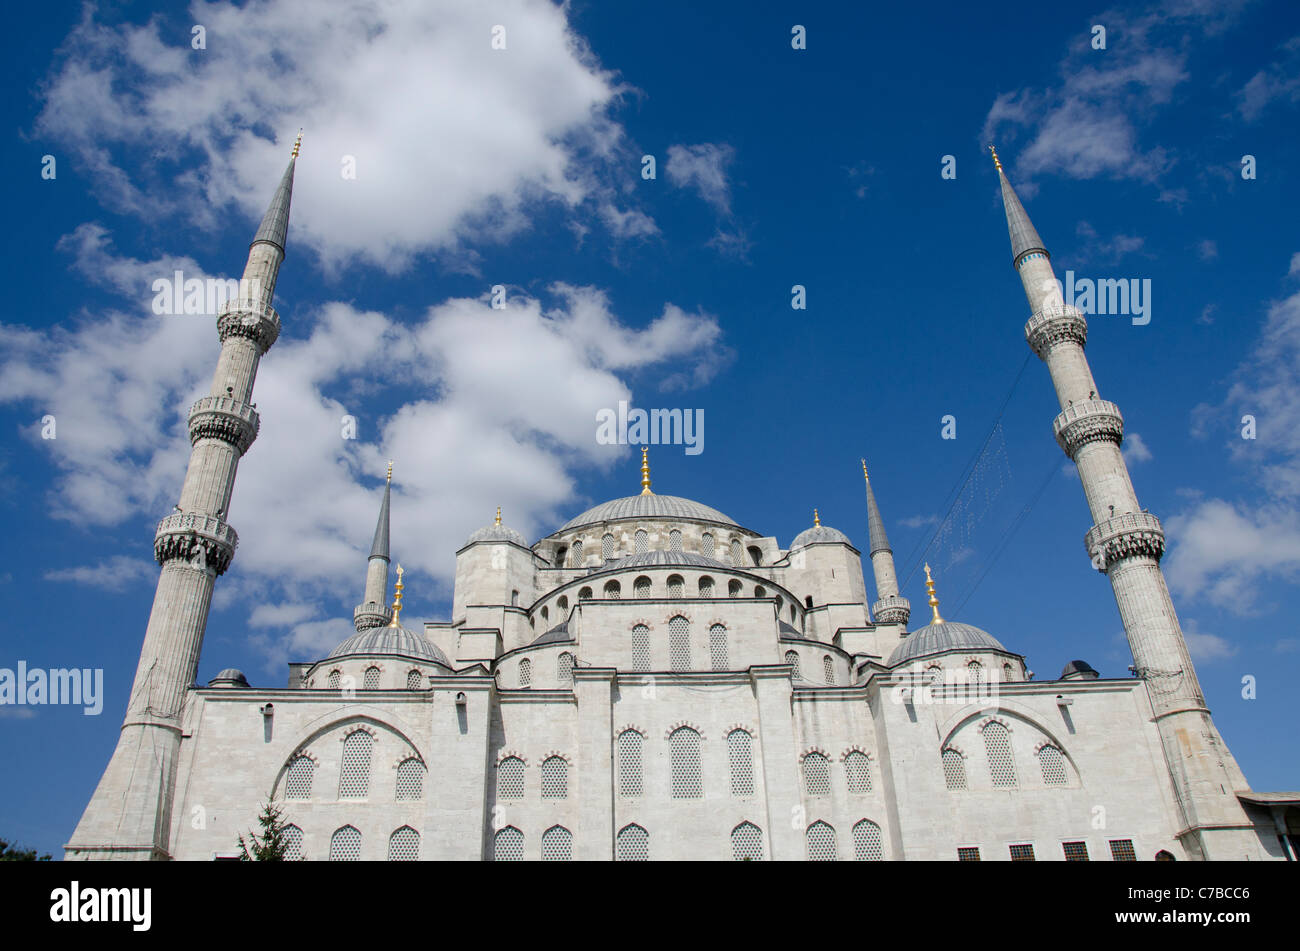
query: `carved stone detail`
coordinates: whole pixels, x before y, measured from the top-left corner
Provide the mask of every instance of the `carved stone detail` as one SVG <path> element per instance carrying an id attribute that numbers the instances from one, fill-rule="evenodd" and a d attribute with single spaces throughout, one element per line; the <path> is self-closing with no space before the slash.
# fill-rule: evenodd
<path id="1" fill-rule="evenodd" d="M 910 602 L 904 597 L 891 595 L 878 600 L 872 605 L 871 612 L 877 624 L 900 624 L 905 627 L 910 617 Z"/>
<path id="2" fill-rule="evenodd" d="M 1146 556 L 1159 560 L 1165 551 L 1165 538 L 1160 521 L 1155 516 L 1148 513 L 1126 513 L 1103 521 L 1095 525 L 1085 536 L 1086 549 L 1095 567 L 1104 574 L 1115 562 L 1131 557 Z"/>
<path id="3" fill-rule="evenodd" d="M 199 569 L 212 568 L 218 577 L 225 572 L 231 563 L 238 540 L 236 531 L 222 519 L 198 513 L 176 513 L 159 520 L 155 537 L 155 557 L 160 564 L 182 560 Z"/>
<path id="4" fill-rule="evenodd" d="M 354 625 L 358 633 L 389 624 L 391 620 L 391 609 L 384 605 L 374 602 L 367 602 L 357 606 L 354 610 Z"/>
<path id="5" fill-rule="evenodd" d="M 1053 428 L 1057 442 L 1067 456 L 1073 459 L 1078 449 L 1091 442 L 1107 440 L 1119 445 L 1123 438 L 1123 419 L 1117 405 L 1107 400 L 1094 399 L 1074 403 L 1054 419 Z"/>
<path id="6" fill-rule="evenodd" d="M 233 445 L 242 456 L 256 438 L 260 427 L 260 417 L 252 406 L 234 398 L 208 396 L 196 401 L 191 407 L 189 414 L 189 433 L 192 445 L 202 438 L 216 438 Z"/>
<path id="7" fill-rule="evenodd" d="M 278 314 L 270 304 L 248 299 L 229 299 L 219 308 L 217 319 L 217 329 L 222 342 L 233 336 L 251 340 L 259 349 L 263 356 L 277 340 L 280 330 L 280 320 Z"/>
<path id="8" fill-rule="evenodd" d="M 1061 342 L 1066 341 L 1077 343 L 1081 348 L 1086 344 L 1087 332 L 1087 324 L 1084 315 L 1073 305 L 1064 305 L 1059 307 L 1048 308 L 1033 314 L 1025 326 L 1025 337 L 1030 346 L 1041 359 L 1045 359 L 1046 354 L 1052 347 Z"/>

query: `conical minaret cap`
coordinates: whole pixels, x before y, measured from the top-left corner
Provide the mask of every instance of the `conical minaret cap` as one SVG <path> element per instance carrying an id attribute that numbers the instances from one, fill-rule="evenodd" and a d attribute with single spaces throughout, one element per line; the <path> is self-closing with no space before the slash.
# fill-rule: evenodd
<path id="1" fill-rule="evenodd" d="M 1031 251 L 1039 251 L 1046 255 L 1050 256 L 1012 186 L 1008 180 L 994 151 L 994 160 L 997 168 L 1013 254 L 1013 264 L 1018 264 L 1023 255 Z"/>
<path id="2" fill-rule="evenodd" d="M 268 208 L 256 233 L 252 243 L 266 242 L 274 244 L 284 255 L 289 217 L 297 152 L 297 145 L 285 170 Z"/>
<path id="3" fill-rule="evenodd" d="M 867 472 L 865 460 L 862 462 L 866 492 L 868 512 L 869 546 L 869 557 L 879 551 L 892 551 L 885 529 L 884 525 Z"/>
<path id="4" fill-rule="evenodd" d="M 391 466 L 388 474 L 390 480 L 386 485 L 369 558 L 382 558 L 386 560 L 390 558 L 389 548 L 390 542 L 390 506 L 391 484 Z"/>

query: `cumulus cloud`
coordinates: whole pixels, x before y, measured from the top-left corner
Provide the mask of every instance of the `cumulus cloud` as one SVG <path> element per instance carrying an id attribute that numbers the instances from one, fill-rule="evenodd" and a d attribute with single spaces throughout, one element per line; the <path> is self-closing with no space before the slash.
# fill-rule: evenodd
<path id="1" fill-rule="evenodd" d="M 153 561 L 121 555 L 114 555 L 99 563 L 50 571 L 44 575 L 45 580 L 60 582 L 66 581 L 111 591 L 120 591 L 140 581 L 156 580 L 159 568 Z"/>
<path id="2" fill-rule="evenodd" d="M 1139 433 L 1125 433 L 1122 448 L 1122 454 L 1127 463 L 1131 465 L 1151 460 L 1154 456 Z"/>
<path id="3" fill-rule="evenodd" d="M 1202 664 L 1210 663 L 1230 657 L 1237 653 L 1237 646 L 1223 637 L 1200 630 L 1196 622 L 1189 619 L 1182 624 L 1184 639 L 1195 662 Z"/>
<path id="4" fill-rule="evenodd" d="M 705 143 L 696 145 L 670 145 L 666 172 L 669 182 L 677 187 L 691 188 L 723 214 L 730 214 L 730 187 L 727 175 L 727 168 L 734 159 L 735 151 L 731 146 Z"/>
<path id="5" fill-rule="evenodd" d="M 1281 45 L 1278 59 L 1253 75 L 1237 94 L 1237 104 L 1240 115 L 1247 121 L 1253 121 L 1274 103 L 1283 102 L 1295 103 L 1300 102 L 1300 36 L 1295 36 Z"/>
<path id="6" fill-rule="evenodd" d="M 1264 607 L 1264 580 L 1272 575 L 1292 584 L 1300 575 L 1300 513 L 1286 505 L 1248 506 L 1216 498 L 1205 500 L 1165 520 L 1172 545 L 1163 565 L 1175 590 L 1190 597 L 1196 595 L 1237 614 L 1256 613 Z"/>

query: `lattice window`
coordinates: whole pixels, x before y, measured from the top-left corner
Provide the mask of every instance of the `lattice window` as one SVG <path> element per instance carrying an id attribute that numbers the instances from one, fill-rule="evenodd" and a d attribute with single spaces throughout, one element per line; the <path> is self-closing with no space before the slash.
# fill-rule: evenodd
<path id="1" fill-rule="evenodd" d="M 823 672 L 826 685 L 835 685 L 836 681 L 834 666 L 832 658 L 826 654 L 823 658 Z"/>
<path id="2" fill-rule="evenodd" d="M 357 730 L 347 736 L 343 745 L 339 792 L 339 799 L 354 798 L 365 798 L 368 794 L 373 743 L 373 737 L 364 730 Z"/>
<path id="3" fill-rule="evenodd" d="M 329 672 L 327 680 L 327 687 L 330 689 L 338 689 L 340 685 L 341 672 L 336 669 Z"/>
<path id="4" fill-rule="evenodd" d="M 518 683 L 521 688 L 530 686 L 531 682 L 531 662 L 527 657 L 520 661 L 518 668 Z"/>
<path id="5" fill-rule="evenodd" d="M 297 861 L 303 858 L 302 846 L 303 842 L 303 833 L 300 827 L 289 823 L 282 831 L 282 838 L 284 845 L 284 859 L 288 861 Z"/>
<path id="6" fill-rule="evenodd" d="M 732 599 L 736 599 L 741 597 L 743 589 L 742 582 L 735 580 L 733 580 L 728 582 L 728 597 Z"/>
<path id="7" fill-rule="evenodd" d="M 872 790 L 869 759 L 862 751 L 855 750 L 849 753 L 844 760 L 844 766 L 848 790 L 852 794 L 866 794 Z"/>
<path id="8" fill-rule="evenodd" d="M 1043 779 L 1046 785 L 1066 785 L 1068 777 L 1064 758 L 1061 752 L 1056 746 L 1046 745 L 1041 748 L 1038 754 L 1042 770 Z"/>
<path id="9" fill-rule="evenodd" d="M 422 678 L 421 673 L 418 669 L 414 669 L 407 672 L 406 684 L 407 690 L 419 690 L 422 686 Z"/>
<path id="10" fill-rule="evenodd" d="M 1066 861 L 1089 861 L 1086 842 L 1082 841 L 1062 842 L 1064 857 Z"/>
<path id="11" fill-rule="evenodd" d="M 579 540 L 573 544 L 571 552 L 572 567 L 581 567 L 583 564 L 583 542 Z"/>
<path id="12" fill-rule="evenodd" d="M 518 829 L 512 826 L 508 826 L 496 832 L 494 842 L 494 861 L 522 861 L 524 857 L 524 834 Z"/>
<path id="13" fill-rule="evenodd" d="M 714 597 L 714 579 L 709 576 L 703 576 L 699 579 L 698 586 L 699 598 L 708 599 Z"/>
<path id="14" fill-rule="evenodd" d="M 1013 666 L 1009 663 L 1004 663 L 1003 668 L 1003 682 L 1012 682 L 1013 678 Z"/>
<path id="15" fill-rule="evenodd" d="M 619 600 L 621 597 L 621 586 L 619 582 L 615 580 L 610 580 L 604 587 L 605 598 L 611 600 Z"/>
<path id="16" fill-rule="evenodd" d="M 1014 787 L 1017 783 L 1009 732 L 1006 727 L 995 721 L 988 724 L 984 729 L 983 734 L 993 787 Z"/>
<path id="17" fill-rule="evenodd" d="M 544 622 L 548 621 L 549 617 L 549 613 L 548 608 L 544 606 L 541 610 L 540 614 L 543 621 Z"/>
<path id="18" fill-rule="evenodd" d="M 967 782 L 964 758 L 959 752 L 953 749 L 945 749 L 942 754 L 942 763 L 947 789 L 952 790 L 963 790 L 967 788 Z"/>
<path id="19" fill-rule="evenodd" d="M 423 798 L 423 783 L 426 769 L 423 763 L 416 757 L 409 757 L 399 764 L 396 771 L 396 786 L 395 799 L 400 800 L 418 800 Z"/>
<path id="20" fill-rule="evenodd" d="M 624 798 L 637 798 L 642 795 L 643 783 L 642 756 L 643 737 L 638 731 L 629 729 L 618 735 L 618 775 L 620 796 Z"/>
<path id="21" fill-rule="evenodd" d="M 574 660 L 573 655 L 567 652 L 562 652 L 557 659 L 557 679 L 561 685 L 571 685 L 573 681 L 573 676 Z"/>
<path id="22" fill-rule="evenodd" d="M 727 632 L 725 627 L 721 624 L 715 624 L 710 627 L 710 650 L 711 666 L 713 670 L 718 671 L 728 670 L 729 662 L 728 655 Z"/>
<path id="23" fill-rule="evenodd" d="M 824 754 L 813 752 L 806 755 L 803 759 L 803 773 L 806 791 L 809 796 L 816 797 L 830 797 L 829 760 Z"/>
<path id="24" fill-rule="evenodd" d="M 838 860 L 835 829 L 825 821 L 817 821 L 806 828 L 806 841 L 808 860 L 813 861 L 834 861 Z"/>
<path id="25" fill-rule="evenodd" d="M 801 674 L 799 654 L 795 651 L 791 650 L 786 652 L 784 656 L 785 663 L 792 667 L 792 677 L 795 679 L 801 679 Z"/>
<path id="26" fill-rule="evenodd" d="M 742 729 L 737 729 L 728 734 L 728 750 L 729 754 L 732 796 L 749 797 L 754 796 L 754 773 L 752 755 L 752 738 L 748 732 Z"/>
<path id="27" fill-rule="evenodd" d="M 1010 854 L 1011 861 L 1035 861 L 1034 850 L 1032 844 L 1018 844 L 1009 846 Z"/>
<path id="28" fill-rule="evenodd" d="M 347 825 L 336 830 L 331 837 L 329 856 L 329 861 L 360 861 L 361 837 L 359 830 L 352 826 Z"/>
<path id="29" fill-rule="evenodd" d="M 290 764 L 286 774 L 284 792 L 286 799 L 303 800 L 311 798 L 315 764 L 313 760 L 306 756 L 297 756 Z"/>
<path id="30" fill-rule="evenodd" d="M 616 839 L 616 861 L 648 861 L 648 831 L 635 823 L 624 827 L 618 833 Z"/>
<path id="31" fill-rule="evenodd" d="M 541 857 L 543 861 L 570 861 L 572 857 L 572 834 L 567 828 L 557 825 L 548 829 L 543 833 L 541 841 Z"/>
<path id="32" fill-rule="evenodd" d="M 701 554 L 706 557 L 711 558 L 715 557 L 715 539 L 712 533 L 704 532 L 701 538 Z"/>
<path id="33" fill-rule="evenodd" d="M 729 549 L 730 558 L 732 565 L 738 567 L 743 564 L 742 547 L 739 541 L 733 539 L 730 544 Z"/>
<path id="34" fill-rule="evenodd" d="M 612 560 L 615 556 L 615 541 L 614 536 L 610 533 L 606 533 L 602 538 L 602 560 L 607 561 Z"/>
<path id="35" fill-rule="evenodd" d="M 689 671 L 691 667 L 690 634 L 689 621 L 683 616 L 678 615 L 669 620 L 669 642 L 670 670 L 675 671 Z"/>
<path id="36" fill-rule="evenodd" d="M 651 667 L 650 640 L 648 625 L 639 624 L 634 626 L 632 633 L 632 658 L 634 671 L 649 671 Z"/>
<path id="37" fill-rule="evenodd" d="M 525 783 L 525 769 L 523 761 L 517 757 L 507 757 L 497 765 L 496 794 L 498 799 L 520 799 L 524 797 Z"/>
<path id="38" fill-rule="evenodd" d="M 552 756 L 543 761 L 541 773 L 542 799 L 563 799 L 568 797 L 568 764 L 562 756 Z"/>
<path id="39" fill-rule="evenodd" d="M 380 669 L 374 665 L 364 670 L 363 689 L 370 690 L 378 689 L 380 685 Z"/>
<path id="40" fill-rule="evenodd" d="M 684 589 L 684 581 L 682 577 L 678 575 L 672 575 L 667 580 L 667 590 L 669 598 L 678 599 L 683 597 Z"/>
<path id="41" fill-rule="evenodd" d="M 569 604 L 567 596 L 561 596 L 557 602 L 557 609 L 561 612 L 567 611 Z"/>
<path id="42" fill-rule="evenodd" d="M 958 860 L 962 862 L 981 861 L 980 852 L 979 847 L 958 847 Z"/>
<path id="43" fill-rule="evenodd" d="M 640 529 L 635 532 L 634 539 L 634 553 L 637 555 L 643 555 L 647 554 L 649 549 L 648 540 L 648 534 L 645 530 Z"/>
<path id="44" fill-rule="evenodd" d="M 669 550 L 672 552 L 682 552 L 682 533 L 676 529 L 672 529 L 669 534 Z"/>
<path id="45" fill-rule="evenodd" d="M 731 833 L 734 861 L 761 861 L 763 856 L 762 831 L 755 825 L 746 821 L 736 826 Z"/>
<path id="46" fill-rule="evenodd" d="M 882 861 L 884 857 L 881 831 L 879 826 L 870 820 L 864 819 L 853 826 L 853 833 L 855 860 L 860 861 Z"/>
<path id="47" fill-rule="evenodd" d="M 583 587 L 578 594 L 579 601 L 586 600 L 592 600 L 593 594 L 591 587 Z"/>
<path id="48" fill-rule="evenodd" d="M 767 598 L 767 593 L 766 589 L 762 586 L 756 586 L 754 590 L 754 598 Z"/>
<path id="49" fill-rule="evenodd" d="M 389 839 L 388 856 L 388 861 L 415 861 L 419 858 L 420 836 L 416 830 L 408 826 L 403 826 L 393 832 Z"/>
<path id="50" fill-rule="evenodd" d="M 978 661 L 971 660 L 967 665 L 968 683 L 974 685 L 981 685 L 984 681 L 984 670 L 982 664 Z"/>
<path id="51" fill-rule="evenodd" d="M 703 796 L 701 780 L 700 757 L 700 734 L 688 727 L 680 727 L 670 735 L 670 755 L 672 778 L 672 799 L 699 798 Z"/>
<path id="52" fill-rule="evenodd" d="M 635 579 L 634 584 L 634 597 L 641 599 L 645 599 L 651 597 L 651 581 L 649 577 L 642 576 Z"/>
<path id="53" fill-rule="evenodd" d="M 1113 861 L 1136 861 L 1137 859 L 1132 840 L 1130 839 L 1109 840 L 1110 849 Z"/>

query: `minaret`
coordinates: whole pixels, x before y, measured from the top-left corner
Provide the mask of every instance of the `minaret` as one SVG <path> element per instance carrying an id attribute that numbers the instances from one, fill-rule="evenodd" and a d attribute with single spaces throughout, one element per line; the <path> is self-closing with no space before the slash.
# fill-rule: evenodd
<path id="1" fill-rule="evenodd" d="M 1117 405 L 1101 398 L 1084 353 L 1088 326 L 1080 310 L 1064 302 L 1045 247 L 1003 171 L 995 150 L 990 147 L 998 174 L 1012 246 L 1013 264 L 1020 276 L 1032 315 L 1024 328 L 1027 342 L 1048 368 L 1062 411 L 1052 424 L 1058 443 L 1077 468 L 1094 524 L 1084 541 L 1094 566 L 1109 577 L 1134 659 L 1136 675 L 1146 681 L 1184 825 L 1178 834 L 1190 857 L 1212 859 L 1262 858 L 1257 835 L 1234 794 L 1249 787 L 1211 719 L 1159 564 L 1166 545 L 1160 521 L 1140 507 L 1120 450 L 1124 423 Z"/>
<path id="2" fill-rule="evenodd" d="M 862 462 L 868 512 L 869 552 L 876 584 L 878 599 L 872 606 L 872 615 L 877 624 L 897 624 L 905 629 L 910 617 L 910 602 L 900 595 L 892 551 L 868 475 L 865 458 Z"/>
<path id="3" fill-rule="evenodd" d="M 250 401 L 259 362 L 278 337 L 281 320 L 270 304 L 284 254 L 295 166 L 302 134 L 250 247 L 238 298 L 223 303 L 215 321 L 221 347 L 209 395 L 192 404 L 188 418 L 192 452 L 176 511 L 157 523 L 154 549 L 161 571 L 123 726 L 113 755 L 65 851 L 68 859 L 168 859 L 176 767 L 181 743 L 181 721 L 187 693 L 194 683 L 216 577 L 229 568 L 238 539 L 227 519 L 238 462 L 259 433 L 259 416 Z"/>
<path id="4" fill-rule="evenodd" d="M 384 603 L 387 588 L 390 559 L 389 544 L 392 461 L 388 463 L 387 479 L 377 524 L 368 561 L 364 601 L 354 609 L 354 625 L 358 632 L 386 625 L 390 622 L 391 612 Z"/>

